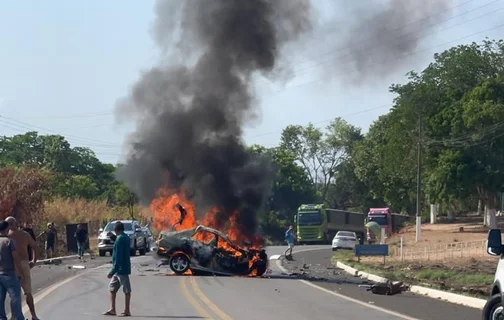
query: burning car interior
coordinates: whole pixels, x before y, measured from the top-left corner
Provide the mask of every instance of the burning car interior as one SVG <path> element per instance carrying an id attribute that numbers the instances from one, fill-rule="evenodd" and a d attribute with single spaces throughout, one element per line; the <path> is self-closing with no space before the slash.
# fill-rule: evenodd
<path id="1" fill-rule="evenodd" d="M 243 240 L 243 245 L 239 245 L 224 233 L 216 229 L 201 224 L 192 228 L 184 229 L 184 220 L 188 213 L 183 206 L 177 203 L 175 207 L 180 213 L 180 220 L 173 224 L 170 231 L 161 232 L 157 246 L 157 257 L 161 260 L 161 264 L 168 265 L 173 272 L 178 275 L 185 274 L 211 274 L 224 275 L 261 276 L 266 272 L 268 260 L 265 250 L 247 240 Z"/>

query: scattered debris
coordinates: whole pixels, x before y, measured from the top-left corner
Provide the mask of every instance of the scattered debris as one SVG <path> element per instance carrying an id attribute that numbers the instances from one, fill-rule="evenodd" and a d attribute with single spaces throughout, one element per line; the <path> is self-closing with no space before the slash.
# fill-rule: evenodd
<path id="1" fill-rule="evenodd" d="M 47 259 L 49 260 L 44 260 L 43 264 L 46 265 L 58 265 L 62 264 L 62 260 L 60 259 Z"/>
<path id="2" fill-rule="evenodd" d="M 80 265 L 75 265 L 70 267 L 73 269 L 84 269 L 87 267 Z"/>
<path id="3" fill-rule="evenodd" d="M 373 294 L 388 295 L 394 295 L 408 290 L 408 287 L 403 284 L 403 282 L 393 282 L 389 280 L 385 283 L 378 283 L 370 285 L 359 285 L 359 287 L 367 288 L 367 291 L 371 291 Z"/>

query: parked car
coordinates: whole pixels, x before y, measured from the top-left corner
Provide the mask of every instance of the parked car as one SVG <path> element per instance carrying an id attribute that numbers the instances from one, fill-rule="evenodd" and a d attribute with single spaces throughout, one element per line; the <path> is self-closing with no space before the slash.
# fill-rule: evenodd
<path id="1" fill-rule="evenodd" d="M 504 303 L 503 299 L 504 295 L 504 248 L 502 244 L 501 232 L 500 229 L 493 229 L 489 231 L 487 242 L 487 254 L 499 257 L 499 259 L 496 270 L 494 281 L 492 285 L 490 296 L 483 309 L 482 319 L 504 319 Z"/>
<path id="2" fill-rule="evenodd" d="M 264 249 L 257 249 L 241 247 L 235 244 L 224 234 L 214 229 L 200 225 L 196 228 L 176 232 L 174 231 L 165 231 L 161 233 L 158 242 L 156 257 L 162 260 L 161 264 L 168 264 L 172 271 L 180 275 L 190 270 L 193 274 L 198 273 L 207 273 L 225 275 L 238 275 L 261 276 L 266 272 L 268 263 L 267 255 Z"/>
<path id="3" fill-rule="evenodd" d="M 153 235 L 149 227 L 150 226 L 146 226 L 142 228 L 147 237 L 146 236 L 147 243 L 146 248 L 147 246 L 147 252 L 150 252 L 153 246 L 155 246 L 155 240 Z"/>
<path id="4" fill-rule="evenodd" d="M 124 225 L 125 230 L 124 232 L 130 239 L 130 248 L 132 256 L 136 255 L 137 250 L 140 255 L 145 255 L 147 251 L 147 241 L 148 235 L 144 231 L 137 220 L 120 220 Z M 118 220 L 116 220 L 108 223 L 104 228 L 99 228 L 98 244 L 99 256 L 105 256 L 108 251 L 112 256 L 114 242 L 116 237 L 114 231 L 114 227 Z"/>
<path id="5" fill-rule="evenodd" d="M 353 250 L 358 242 L 357 236 L 355 232 L 347 231 L 341 231 L 337 232 L 332 241 L 332 250 L 335 251 L 339 249 L 349 249 Z"/>

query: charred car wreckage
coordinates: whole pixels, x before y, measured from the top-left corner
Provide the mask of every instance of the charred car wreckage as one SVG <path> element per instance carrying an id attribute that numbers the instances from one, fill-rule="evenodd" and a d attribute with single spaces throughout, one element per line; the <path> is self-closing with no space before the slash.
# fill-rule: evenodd
<path id="1" fill-rule="evenodd" d="M 162 260 L 160 264 L 167 264 L 174 273 L 179 275 L 190 272 L 193 274 L 202 273 L 208 273 L 222 275 L 262 276 L 267 270 L 268 262 L 267 255 L 264 249 L 258 249 L 247 247 L 248 243 L 243 247 L 237 245 L 232 242 L 227 235 L 217 230 L 201 225 L 195 228 L 179 231 L 162 231 L 159 237 L 156 252 L 157 258 Z M 179 205 L 178 208 L 181 213 L 181 224 L 185 215 L 185 209 Z"/>

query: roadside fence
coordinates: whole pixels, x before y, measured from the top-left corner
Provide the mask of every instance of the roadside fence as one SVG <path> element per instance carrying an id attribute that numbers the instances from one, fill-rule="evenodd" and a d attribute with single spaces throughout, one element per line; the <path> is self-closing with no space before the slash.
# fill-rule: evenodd
<path id="1" fill-rule="evenodd" d="M 462 242 L 441 243 L 429 246 L 412 248 L 408 248 L 406 243 L 393 246 L 390 246 L 388 259 L 403 261 L 439 261 L 447 259 L 455 259 L 486 256 L 487 254 L 487 239 L 481 240 Z"/>

